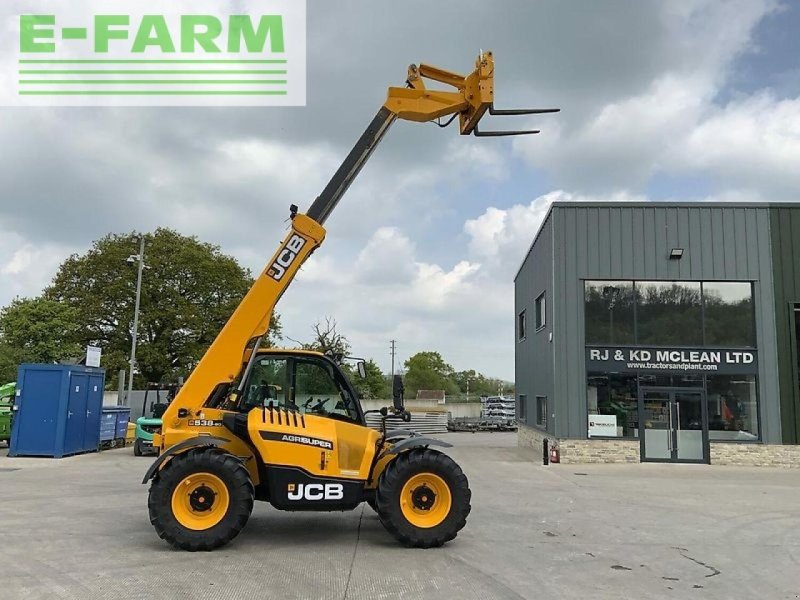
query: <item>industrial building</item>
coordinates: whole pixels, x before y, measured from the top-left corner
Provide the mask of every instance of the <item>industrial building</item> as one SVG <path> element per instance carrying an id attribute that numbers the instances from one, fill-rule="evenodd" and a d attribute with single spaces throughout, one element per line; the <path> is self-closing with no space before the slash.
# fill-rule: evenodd
<path id="1" fill-rule="evenodd" d="M 725 464 L 783 464 L 800 462 L 800 379 L 798 375 L 798 329 L 800 325 L 800 204 L 646 203 L 561 203 L 552 204 L 515 278 L 516 378 L 520 444 L 540 447 L 545 439 L 560 450 L 562 462 L 656 461 Z"/>

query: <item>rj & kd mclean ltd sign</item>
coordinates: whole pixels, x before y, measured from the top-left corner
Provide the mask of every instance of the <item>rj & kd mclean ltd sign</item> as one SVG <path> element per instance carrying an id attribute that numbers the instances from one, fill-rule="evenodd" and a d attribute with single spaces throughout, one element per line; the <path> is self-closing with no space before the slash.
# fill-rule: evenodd
<path id="1" fill-rule="evenodd" d="M 149 106 L 213 105 L 302 106 L 306 101 L 306 0 L 240 0 L 232 3 L 213 0 L 172 0 L 168 3 L 151 0 L 74 0 L 58 2 L 51 0 L 3 0 L 0 4 L 0 26 L 5 33 L 0 38 L 0 106 L 46 105 L 73 106 L 126 105 Z"/>
<path id="2" fill-rule="evenodd" d="M 586 356 L 587 370 L 614 371 L 661 371 L 684 372 L 689 371 L 743 374 L 757 373 L 758 367 L 756 350 L 735 348 L 727 349 L 686 348 L 624 347 L 586 347 Z"/>

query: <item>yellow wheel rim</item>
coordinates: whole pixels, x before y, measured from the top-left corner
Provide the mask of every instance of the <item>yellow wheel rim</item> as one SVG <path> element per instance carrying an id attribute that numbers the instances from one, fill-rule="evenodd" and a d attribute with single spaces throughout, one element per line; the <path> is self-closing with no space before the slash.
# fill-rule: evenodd
<path id="1" fill-rule="evenodd" d="M 443 522 L 449 513 L 452 505 L 452 498 L 449 486 L 441 477 L 431 473 L 420 473 L 411 477 L 405 484 L 401 492 L 400 505 L 403 515 L 413 526 L 421 528 L 432 528 Z"/>
<path id="2" fill-rule="evenodd" d="M 196 530 L 205 530 L 217 525 L 223 518 L 229 509 L 230 499 L 227 487 L 219 477 L 213 474 L 204 472 L 190 475 L 180 481 L 173 491 L 171 502 L 172 512 L 179 524 L 189 529 Z"/>

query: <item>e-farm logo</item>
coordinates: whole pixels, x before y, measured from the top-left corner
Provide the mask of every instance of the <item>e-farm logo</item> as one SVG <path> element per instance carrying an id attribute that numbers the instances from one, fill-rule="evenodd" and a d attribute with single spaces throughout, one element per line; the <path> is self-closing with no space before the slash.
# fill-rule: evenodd
<path id="1" fill-rule="evenodd" d="M 14 81 L 0 81 L 0 94 L 5 105 L 251 105 L 293 106 L 305 104 L 305 0 L 254 0 L 222 3 L 205 0 L 181 0 L 165 3 L 148 0 L 107 1 L 75 0 L 68 3 L 38 0 L 5 0 L 1 9 L 5 29 L 18 31 L 13 49 L 6 35 L 0 49 L 4 68 L 2 76 Z"/>

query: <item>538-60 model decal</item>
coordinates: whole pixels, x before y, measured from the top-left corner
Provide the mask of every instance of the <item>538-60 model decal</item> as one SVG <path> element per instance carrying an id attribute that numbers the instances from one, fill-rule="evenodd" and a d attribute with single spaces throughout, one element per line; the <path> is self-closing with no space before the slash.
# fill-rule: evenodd
<path id="1" fill-rule="evenodd" d="M 329 450 L 333 450 L 333 443 L 327 440 L 300 435 L 261 431 L 260 435 L 263 440 L 272 441 L 277 441 L 304 445 Z"/>

